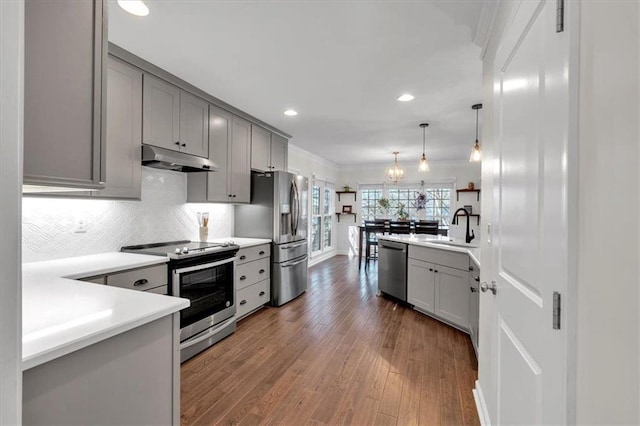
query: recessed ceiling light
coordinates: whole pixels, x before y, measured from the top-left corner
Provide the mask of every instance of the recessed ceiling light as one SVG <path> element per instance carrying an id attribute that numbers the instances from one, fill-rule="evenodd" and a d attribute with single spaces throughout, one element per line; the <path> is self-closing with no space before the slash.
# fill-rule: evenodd
<path id="1" fill-rule="evenodd" d="M 299 114 L 294 110 L 290 109 L 289 109 L 285 111 L 284 110 L 284 114 L 288 116 L 295 116 Z"/>
<path id="2" fill-rule="evenodd" d="M 414 96 L 410 94 L 403 94 L 397 98 L 397 100 L 402 102 L 406 102 L 410 101 L 414 99 Z"/>
<path id="3" fill-rule="evenodd" d="M 149 13 L 149 9 L 142 0 L 117 0 L 118 5 L 123 9 L 128 12 L 136 16 L 147 16 Z"/>

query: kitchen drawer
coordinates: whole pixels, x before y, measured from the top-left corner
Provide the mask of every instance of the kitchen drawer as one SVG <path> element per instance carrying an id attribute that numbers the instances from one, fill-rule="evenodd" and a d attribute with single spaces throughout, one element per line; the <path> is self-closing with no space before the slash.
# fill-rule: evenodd
<path id="1" fill-rule="evenodd" d="M 270 277 L 270 258 L 264 258 L 266 259 L 257 260 L 239 265 L 236 271 L 236 291 L 254 284 Z"/>
<path id="2" fill-rule="evenodd" d="M 256 260 L 270 257 L 270 244 L 264 244 L 262 245 L 249 247 L 240 249 L 237 254 L 238 261 L 238 265 Z"/>
<path id="3" fill-rule="evenodd" d="M 109 274 L 107 277 L 107 285 L 112 286 L 137 290 L 148 290 L 167 285 L 167 265 L 159 265 L 156 266 L 131 270 L 119 273 Z"/>
<path id="4" fill-rule="evenodd" d="M 106 276 L 104 275 L 99 275 L 101 276 L 97 276 L 84 278 L 79 279 L 82 281 L 94 283 L 98 284 L 102 284 L 102 285 L 106 284 Z"/>
<path id="5" fill-rule="evenodd" d="M 237 309 L 236 316 L 239 318 L 244 316 L 269 302 L 270 298 L 270 280 L 266 279 L 250 286 L 237 291 Z"/>
<path id="6" fill-rule="evenodd" d="M 145 292 L 150 293 L 152 293 L 164 295 L 168 295 L 168 285 L 164 285 L 162 286 L 146 290 L 145 291 Z"/>
<path id="7" fill-rule="evenodd" d="M 408 257 L 414 259 L 433 263 L 446 266 L 457 269 L 468 271 L 469 265 L 469 256 L 466 254 L 439 249 L 430 248 L 412 245 L 410 243 Z"/>

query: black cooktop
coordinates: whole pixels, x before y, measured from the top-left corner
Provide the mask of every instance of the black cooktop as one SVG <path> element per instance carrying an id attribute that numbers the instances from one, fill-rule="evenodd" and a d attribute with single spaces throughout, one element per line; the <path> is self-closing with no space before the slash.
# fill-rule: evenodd
<path id="1" fill-rule="evenodd" d="M 122 252 L 134 253 L 152 255 L 167 256 L 173 259 L 180 259 L 213 253 L 228 251 L 236 251 L 240 248 L 231 241 L 222 243 L 204 242 L 192 242 L 188 240 L 179 240 L 181 241 L 164 242 L 140 245 L 125 246 L 121 248 Z"/>

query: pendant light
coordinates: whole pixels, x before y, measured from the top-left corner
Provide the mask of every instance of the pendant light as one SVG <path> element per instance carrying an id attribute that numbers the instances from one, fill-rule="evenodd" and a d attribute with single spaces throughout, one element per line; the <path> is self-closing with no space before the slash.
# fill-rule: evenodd
<path id="1" fill-rule="evenodd" d="M 421 157 L 418 170 L 421 172 L 429 172 L 430 170 L 428 159 L 425 154 L 426 138 L 426 127 L 430 126 L 429 125 L 428 123 L 421 123 L 420 126 L 423 130 L 423 150 L 422 157 Z"/>
<path id="2" fill-rule="evenodd" d="M 393 152 L 394 156 L 394 162 L 392 166 L 388 168 L 385 172 L 386 178 L 390 180 L 394 184 L 406 177 L 406 173 L 404 168 L 403 168 L 398 164 L 397 157 L 399 153 L 398 151 Z"/>
<path id="3" fill-rule="evenodd" d="M 478 139 L 478 119 L 479 111 L 482 107 L 482 104 L 476 104 L 472 106 L 472 109 L 476 110 L 476 137 L 475 144 L 473 145 L 469 161 L 472 162 L 481 162 L 482 158 L 482 153 L 480 145 Z"/>

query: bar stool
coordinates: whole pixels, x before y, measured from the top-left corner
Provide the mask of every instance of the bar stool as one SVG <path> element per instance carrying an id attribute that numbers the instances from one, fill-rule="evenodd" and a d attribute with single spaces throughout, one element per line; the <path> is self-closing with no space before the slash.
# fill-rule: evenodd
<path id="1" fill-rule="evenodd" d="M 426 234 L 437 235 L 439 230 L 439 221 L 435 220 L 420 220 L 415 222 L 414 229 L 415 234 Z"/>
<path id="2" fill-rule="evenodd" d="M 389 224 L 389 233 L 392 234 L 410 234 L 411 232 L 411 222 L 409 221 L 391 221 Z"/>
<path id="3" fill-rule="evenodd" d="M 372 220 L 365 220 L 365 269 L 368 267 L 369 261 L 377 259 L 377 253 L 378 241 L 377 236 L 380 234 L 384 234 L 386 230 L 386 221 L 383 219 L 376 219 Z"/>

